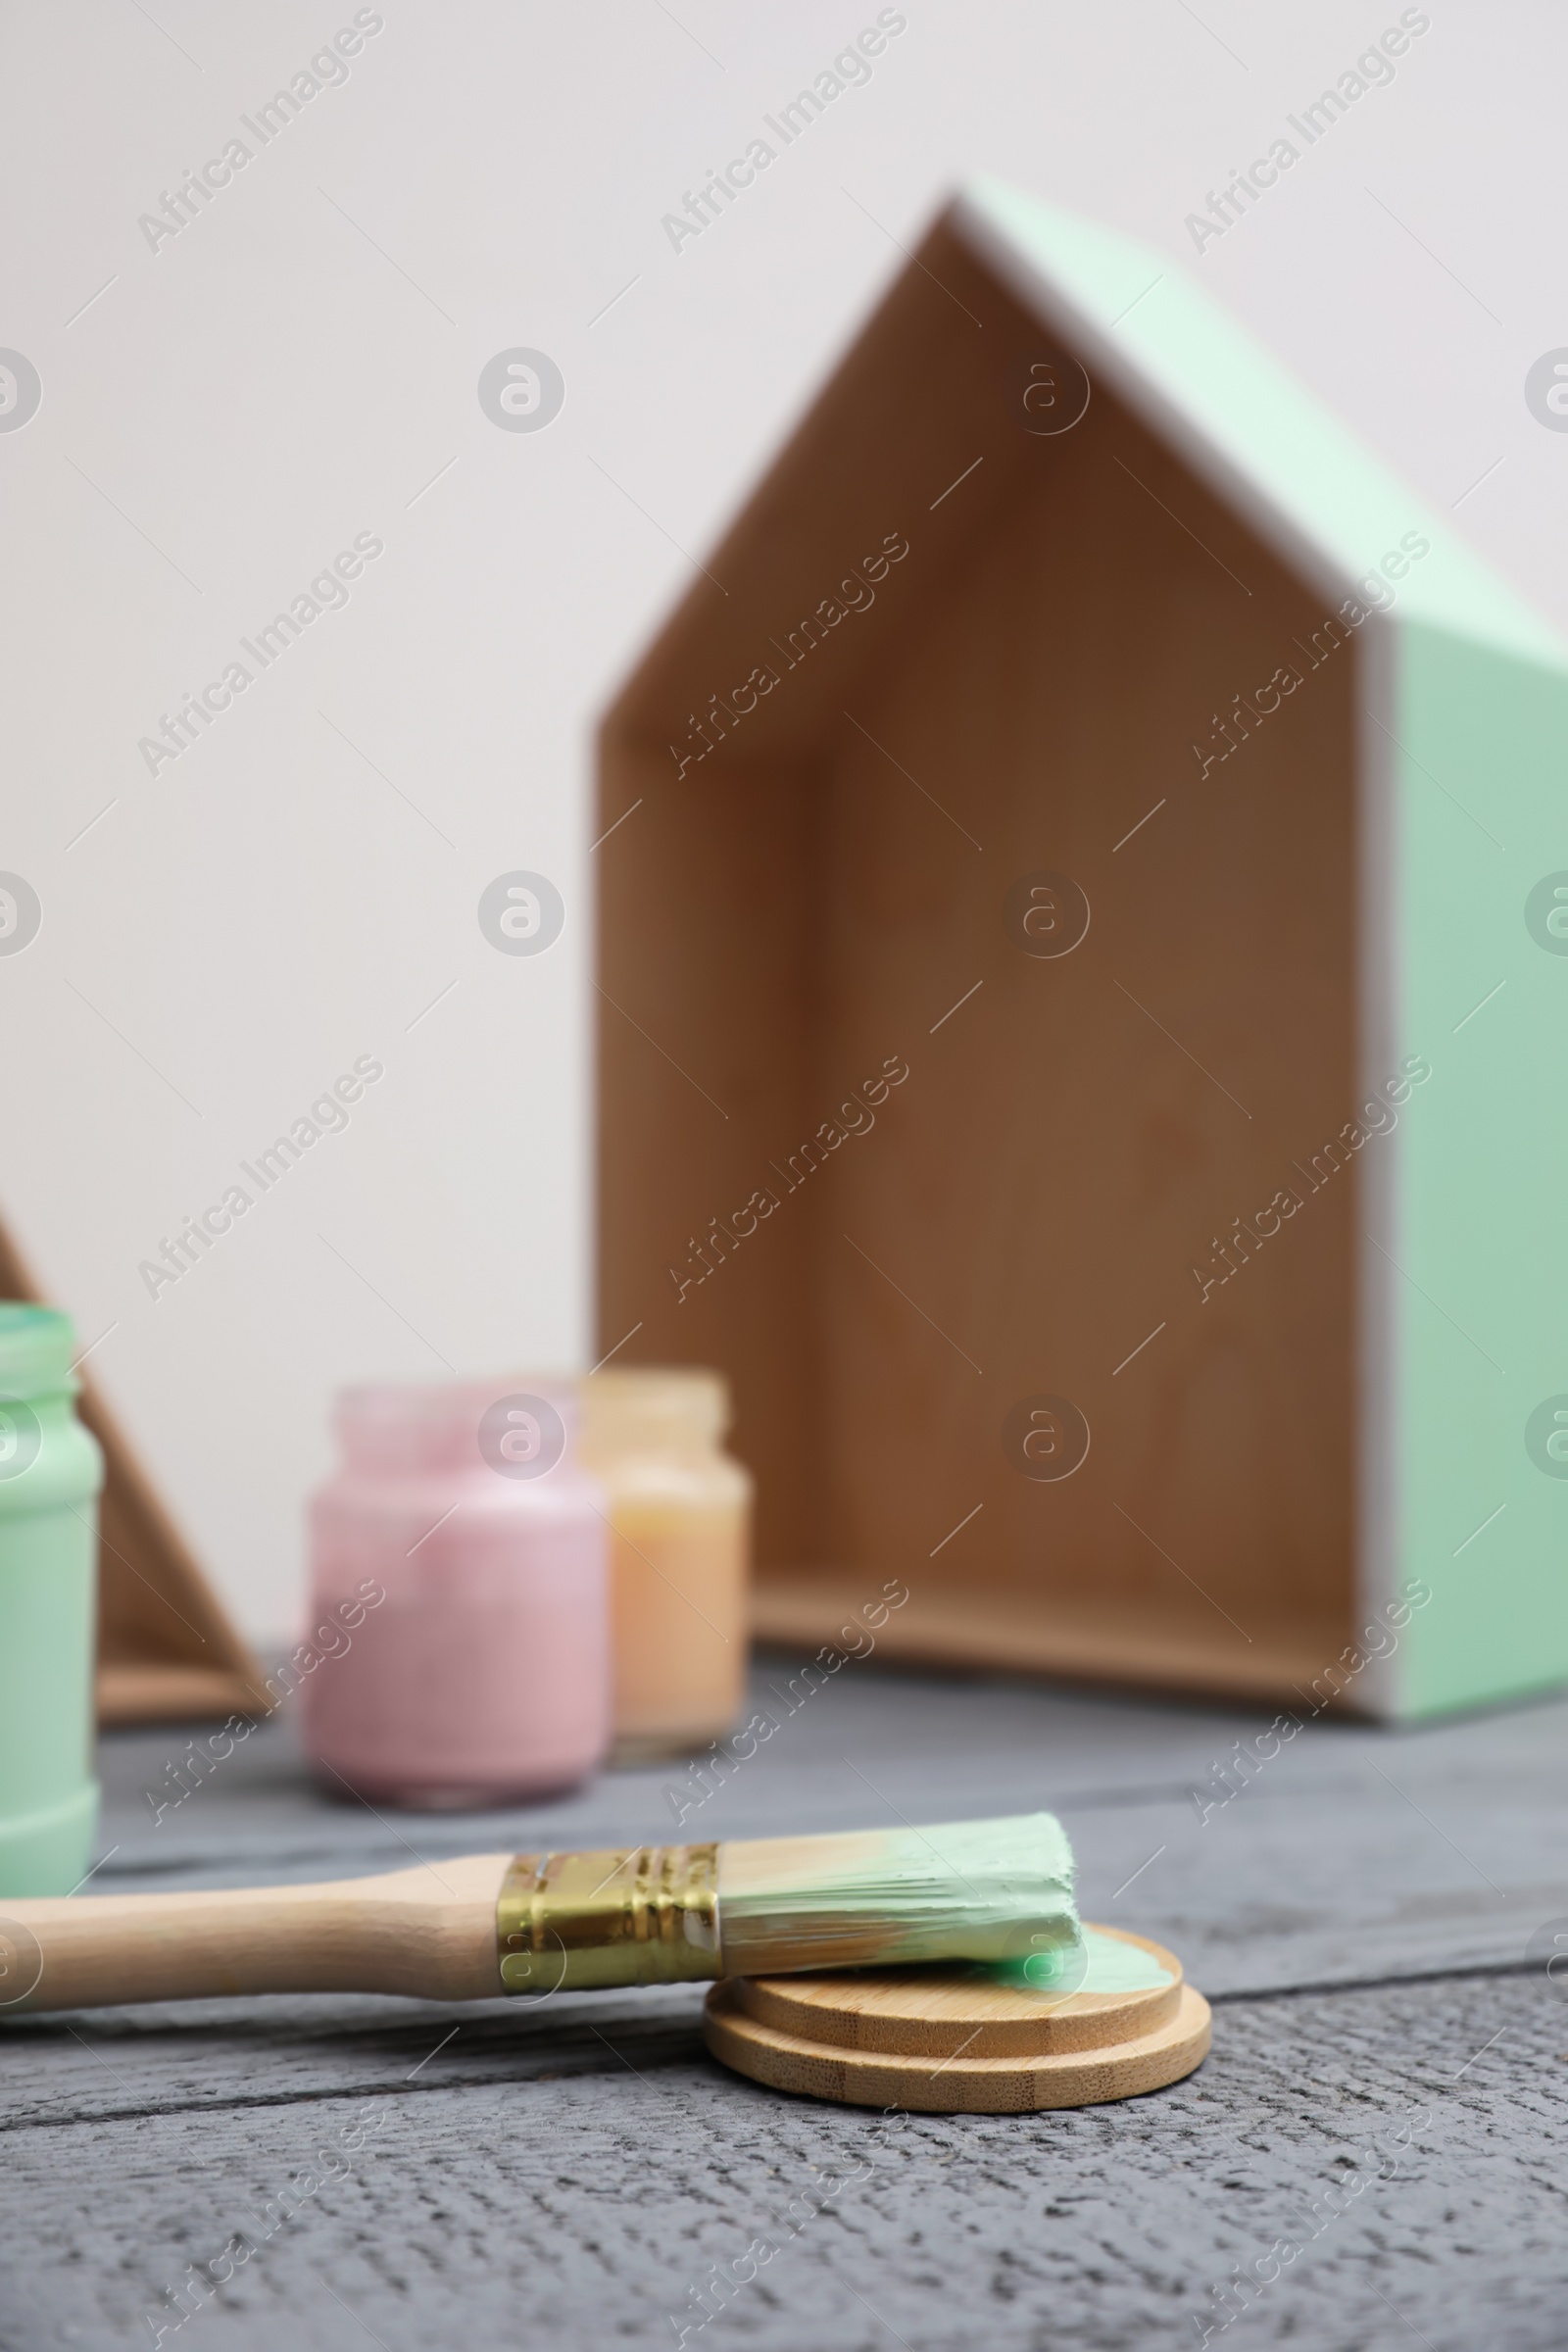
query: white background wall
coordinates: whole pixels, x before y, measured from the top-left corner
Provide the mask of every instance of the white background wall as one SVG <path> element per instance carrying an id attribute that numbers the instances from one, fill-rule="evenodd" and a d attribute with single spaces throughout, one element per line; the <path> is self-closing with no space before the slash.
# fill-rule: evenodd
<path id="1" fill-rule="evenodd" d="M 1568 22 L 1544 0 L 1432 0 L 1429 31 L 1240 222 L 1197 251 L 1185 218 L 1270 142 L 1401 13 L 1390 0 L 1042 5 L 1035 0 L 908 0 L 906 30 L 713 227 L 674 251 L 660 221 L 876 17 L 851 0 L 620 0 L 555 10 L 510 0 L 384 0 L 383 30 L 265 150 L 240 124 L 355 16 L 344 0 L 12 2 L 0 45 L 0 161 L 7 246 L 0 335 L 40 372 L 38 414 L 0 441 L 6 690 L 0 710 L 0 862 L 37 890 L 44 924 L 24 953 L 0 957 L 0 1206 L 94 1349 L 90 1361 L 243 1623 L 264 1641 L 289 1630 L 302 1587 L 301 1498 L 328 1462 L 325 1404 L 336 1383 L 583 1361 L 589 1342 L 589 742 L 593 716 L 951 184 L 985 170 L 1133 232 L 1198 275 L 1544 608 L 1568 625 L 1568 442 L 1526 410 L 1526 368 L 1568 338 L 1560 114 Z M 194 1269 L 151 1298 L 137 1265 L 364 1054 L 386 1075 Z M 179 760 L 150 774 L 137 743 L 363 531 L 386 552 Z M 564 895 L 566 930 L 537 958 L 497 955 L 475 921 L 480 890 L 509 868 L 543 870 Z M 499 431 L 475 399 L 480 367 L 509 346 L 543 348 L 564 372 L 565 407 L 543 432 Z M 254 156 L 197 220 L 151 250 L 137 219 L 238 132 Z"/>

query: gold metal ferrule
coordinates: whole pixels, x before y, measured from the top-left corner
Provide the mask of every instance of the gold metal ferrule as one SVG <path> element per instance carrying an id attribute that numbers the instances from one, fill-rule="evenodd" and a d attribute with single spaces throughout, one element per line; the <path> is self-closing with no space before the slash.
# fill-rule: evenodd
<path id="1" fill-rule="evenodd" d="M 720 1972 L 717 1903 L 717 1844 L 520 1855 L 508 1868 L 497 1906 L 497 1948 L 501 1984 L 509 1992 L 541 1994 L 564 1988 L 603 1987 L 715 1979 Z"/>

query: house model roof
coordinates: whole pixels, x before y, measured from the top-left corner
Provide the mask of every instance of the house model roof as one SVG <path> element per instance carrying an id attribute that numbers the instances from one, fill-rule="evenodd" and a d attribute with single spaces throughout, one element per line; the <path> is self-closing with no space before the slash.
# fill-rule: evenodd
<path id="1" fill-rule="evenodd" d="M 1166 256 L 999 183 L 981 178 L 962 188 L 831 371 L 815 402 L 753 493 L 610 713 L 610 731 L 668 737 L 677 713 L 773 655 L 777 619 L 814 607 L 833 572 L 896 524 L 921 547 L 921 564 L 956 554 L 1018 459 L 1020 408 L 998 400 L 1002 347 L 1026 319 L 1080 362 L 1102 399 L 1113 395 L 1333 611 L 1411 534 L 1427 539 L 1431 552 L 1378 591 L 1371 635 L 1422 624 L 1561 673 L 1568 658 L 1553 630 L 1431 509 Z M 837 706 L 793 692 L 750 730 L 754 754 L 804 740 Z M 942 255 L 982 272 L 1014 318 L 986 321 L 945 282 Z M 984 467 L 971 482 L 961 468 L 984 454 Z M 879 631 L 852 632 L 863 652 Z"/>
<path id="2" fill-rule="evenodd" d="M 1522 657 L 1562 666 L 1565 649 L 1550 628 L 1429 509 L 1179 268 L 1152 250 L 991 179 L 966 185 L 952 210 L 952 226 L 1024 305 L 1073 345 L 1092 377 L 1100 373 L 1152 428 L 1168 435 L 1184 457 L 1283 557 L 1326 588 L 1346 595 L 1412 527 L 1431 537 L 1433 553 L 1400 588 L 1403 616 L 1492 641 Z"/>

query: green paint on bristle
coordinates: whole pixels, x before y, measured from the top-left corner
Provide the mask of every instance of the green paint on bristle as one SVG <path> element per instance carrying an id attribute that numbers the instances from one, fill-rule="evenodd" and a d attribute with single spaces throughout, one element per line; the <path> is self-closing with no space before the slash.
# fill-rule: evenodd
<path id="1" fill-rule="evenodd" d="M 1022 1962 L 1006 1961 L 982 1966 L 975 1972 L 1013 1990 L 1035 1992 L 1058 2000 L 1073 1992 L 1113 1994 L 1156 1988 L 1173 1981 L 1170 1971 L 1139 1944 L 1127 1942 L 1092 1926 L 1080 1930 L 1081 1940 L 1071 1948 L 1033 1954 Z"/>
<path id="2" fill-rule="evenodd" d="M 718 1884 L 720 1936 L 726 1972 L 742 1974 L 960 1961 L 1003 1963 L 1050 1970 L 1053 1984 L 1060 1980 L 1081 1948 L 1070 1845 L 1058 1821 L 1048 1812 L 1006 1818 L 785 1839 L 728 1842 L 720 1848 Z"/>

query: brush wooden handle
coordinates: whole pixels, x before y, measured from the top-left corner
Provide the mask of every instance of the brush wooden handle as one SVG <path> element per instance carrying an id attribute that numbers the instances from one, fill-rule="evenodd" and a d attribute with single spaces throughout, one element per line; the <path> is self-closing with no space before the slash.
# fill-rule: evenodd
<path id="1" fill-rule="evenodd" d="M 0 1901 L 0 2015 L 150 2000 L 308 1990 L 375 1990 L 450 2001 L 503 1995 L 497 1947 L 497 1899 L 513 1855 L 496 1854 L 451 1860 L 370 1878 L 248 1889 Z"/>

